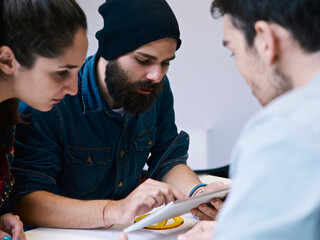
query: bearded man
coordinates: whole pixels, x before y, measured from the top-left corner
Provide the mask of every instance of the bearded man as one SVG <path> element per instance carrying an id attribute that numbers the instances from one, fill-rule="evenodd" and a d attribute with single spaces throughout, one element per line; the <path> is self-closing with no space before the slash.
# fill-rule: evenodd
<path id="1" fill-rule="evenodd" d="M 86 60 L 79 72 L 78 94 L 74 96 L 67 96 L 49 112 L 41 113 L 21 102 L 19 109 L 23 116 L 24 123 L 17 126 L 16 143 L 16 159 L 12 170 L 16 180 L 14 192 L 15 209 L 25 224 L 34 226 L 68 228 L 92 228 L 129 223 L 135 216 L 143 214 L 162 204 L 212 189 L 204 185 L 186 164 L 189 141 L 189 135 L 183 131 L 178 134 L 174 119 L 173 98 L 166 73 L 181 43 L 178 23 L 171 9 L 165 0 L 109 0 L 100 6 L 99 11 L 104 19 L 104 28 L 95 34 L 100 44 L 97 53 Z M 213 219 L 217 213 L 217 209 L 211 204 L 194 211 L 200 219 Z M 148 165 L 148 180 L 140 184 L 143 168 Z M 220 204 L 218 199 L 213 203 Z"/>

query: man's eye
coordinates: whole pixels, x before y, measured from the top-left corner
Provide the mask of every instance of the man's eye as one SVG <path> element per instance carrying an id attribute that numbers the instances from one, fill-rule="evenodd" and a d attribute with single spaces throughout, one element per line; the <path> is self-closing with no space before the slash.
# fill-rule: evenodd
<path id="1" fill-rule="evenodd" d="M 149 63 L 149 59 L 144 59 L 136 58 L 136 61 L 140 64 L 148 64 Z"/>
<path id="2" fill-rule="evenodd" d="M 160 64 L 164 67 L 166 67 L 170 65 L 170 62 L 163 62 Z"/>
<path id="3" fill-rule="evenodd" d="M 57 74 L 61 77 L 63 78 L 64 77 L 68 75 L 70 73 L 66 70 L 62 71 L 58 71 Z"/>

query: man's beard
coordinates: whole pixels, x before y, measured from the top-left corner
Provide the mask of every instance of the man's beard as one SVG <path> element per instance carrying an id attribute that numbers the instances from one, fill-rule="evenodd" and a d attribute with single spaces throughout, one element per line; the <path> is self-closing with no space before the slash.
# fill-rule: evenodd
<path id="1" fill-rule="evenodd" d="M 158 83 L 153 83 L 149 80 L 136 82 L 132 82 L 133 76 L 129 74 L 119 66 L 117 60 L 111 60 L 106 67 L 106 75 L 105 82 L 107 86 L 108 91 L 114 102 L 114 106 L 118 108 L 123 107 L 125 111 L 135 114 L 140 114 L 148 110 L 154 102 L 156 97 L 159 95 L 163 88 L 163 80 Z M 151 90 L 150 94 L 143 94 L 137 91 L 140 89 Z"/>

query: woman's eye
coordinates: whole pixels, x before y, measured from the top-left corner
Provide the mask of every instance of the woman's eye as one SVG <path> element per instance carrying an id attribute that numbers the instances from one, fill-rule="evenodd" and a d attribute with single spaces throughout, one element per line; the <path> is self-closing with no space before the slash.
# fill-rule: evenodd
<path id="1" fill-rule="evenodd" d="M 57 73 L 61 78 L 62 76 L 62 78 L 67 76 L 67 75 L 70 73 L 66 70 L 62 71 L 58 71 Z"/>

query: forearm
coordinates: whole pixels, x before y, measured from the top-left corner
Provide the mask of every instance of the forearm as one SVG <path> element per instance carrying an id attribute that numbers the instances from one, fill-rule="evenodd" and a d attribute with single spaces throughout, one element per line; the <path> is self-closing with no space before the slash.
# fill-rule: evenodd
<path id="1" fill-rule="evenodd" d="M 33 226 L 65 228 L 95 228 L 104 226 L 102 215 L 102 211 L 106 200 L 81 200 L 68 198 L 43 191 L 38 191 L 30 194 L 23 198 L 15 208 L 15 212 L 20 216 L 25 225 Z"/>
<path id="2" fill-rule="evenodd" d="M 188 166 L 183 164 L 180 164 L 175 166 L 163 177 L 162 181 L 167 183 L 173 186 L 183 193 L 187 196 L 188 196 L 193 187 L 194 187 L 202 182 L 200 180 L 197 176 Z"/>

